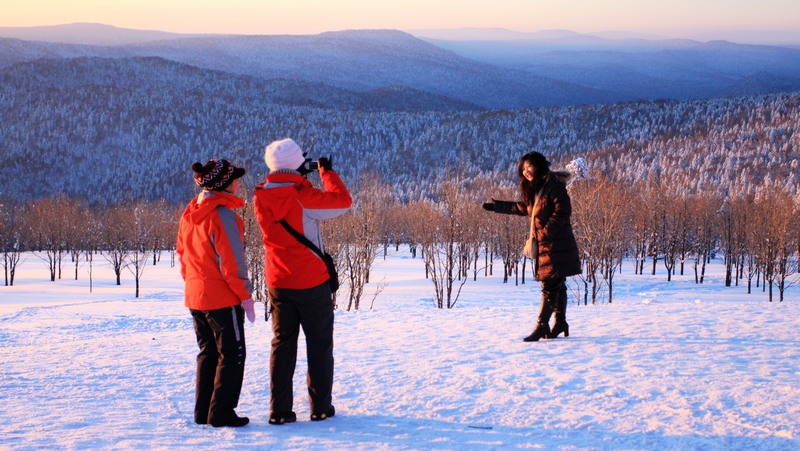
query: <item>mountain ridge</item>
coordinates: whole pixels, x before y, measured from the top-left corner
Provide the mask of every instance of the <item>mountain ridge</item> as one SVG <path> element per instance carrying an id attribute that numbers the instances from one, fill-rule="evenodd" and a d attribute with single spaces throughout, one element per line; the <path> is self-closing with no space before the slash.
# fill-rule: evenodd
<path id="1" fill-rule="evenodd" d="M 399 31 L 389 30 L 358 30 L 307 36 L 288 35 L 268 36 L 208 36 L 107 47 L 95 47 L 0 39 L 0 67 L 44 57 L 64 57 L 87 56 L 116 57 L 155 56 L 198 67 L 263 78 L 285 78 L 322 83 L 348 90 L 364 92 L 388 86 L 400 85 L 487 108 L 518 108 L 606 102 L 614 99 L 609 93 L 520 71 L 512 70 L 473 61 Z"/>
<path id="2" fill-rule="evenodd" d="M 51 89 L 68 90 L 104 87 L 122 90 L 147 90 L 165 86 L 172 90 L 189 92 L 202 88 L 205 95 L 230 96 L 237 99 L 297 107 L 307 107 L 367 111 L 466 111 L 481 110 L 476 105 L 406 87 L 390 89 L 391 87 L 365 92 L 354 92 L 320 83 L 312 83 L 289 79 L 266 79 L 205 69 L 157 57 L 133 57 L 123 58 L 79 57 L 67 59 L 41 59 L 0 69 L 0 80 L 8 89 L 31 90 Z"/>
<path id="3" fill-rule="evenodd" d="M 639 39 L 612 40 L 561 30 L 550 30 L 537 35 L 542 39 L 464 42 L 427 40 L 399 30 L 346 30 L 312 35 L 212 35 L 138 34 L 139 38 L 168 37 L 174 38 L 105 46 L 19 40 L 15 38 L 0 38 L 0 67 L 43 58 L 103 57 L 110 58 L 157 57 L 205 69 L 267 79 L 286 79 L 306 83 L 319 83 L 349 91 L 367 93 L 395 85 L 487 109 L 511 109 L 584 104 L 598 104 L 640 100 L 713 98 L 745 92 L 752 95 L 800 90 L 800 49 L 779 46 L 745 45 L 724 41 L 701 42 L 685 39 L 654 41 Z M 89 28 L 114 35 L 128 33 L 125 29 L 89 24 Z M 761 73 L 758 83 L 751 78 Z M 87 24 L 76 24 L 84 30 Z"/>

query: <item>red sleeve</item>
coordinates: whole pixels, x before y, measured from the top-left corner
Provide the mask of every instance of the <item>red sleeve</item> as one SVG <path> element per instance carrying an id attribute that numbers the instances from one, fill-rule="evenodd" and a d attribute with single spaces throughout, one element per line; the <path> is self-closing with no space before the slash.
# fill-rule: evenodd
<path id="1" fill-rule="evenodd" d="M 352 199 L 349 192 L 339 176 L 334 170 L 321 170 L 320 174 L 324 187 L 324 191 L 315 189 L 306 191 L 301 201 L 306 214 L 313 219 L 322 220 L 329 219 L 340 215 L 347 211 L 352 204 Z"/>
<path id="2" fill-rule="evenodd" d="M 242 300 L 250 298 L 252 291 L 252 286 L 249 280 L 243 243 L 243 226 L 240 218 L 228 208 L 218 206 L 217 211 L 219 216 L 218 231 L 213 244 L 219 257 L 219 269 L 224 279 L 234 293 Z"/>

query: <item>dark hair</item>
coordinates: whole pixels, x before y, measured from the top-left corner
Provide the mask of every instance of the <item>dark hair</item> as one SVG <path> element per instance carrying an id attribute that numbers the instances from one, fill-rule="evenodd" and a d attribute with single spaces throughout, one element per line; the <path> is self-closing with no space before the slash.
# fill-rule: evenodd
<path id="1" fill-rule="evenodd" d="M 540 189 L 543 182 L 543 176 L 549 173 L 550 163 L 540 152 L 529 152 L 522 156 L 518 164 L 518 176 L 520 180 L 519 187 L 523 202 L 527 205 L 531 205 L 534 199 L 536 192 Z M 528 162 L 534 167 L 535 171 L 534 181 L 530 182 L 523 175 L 524 162 Z"/>

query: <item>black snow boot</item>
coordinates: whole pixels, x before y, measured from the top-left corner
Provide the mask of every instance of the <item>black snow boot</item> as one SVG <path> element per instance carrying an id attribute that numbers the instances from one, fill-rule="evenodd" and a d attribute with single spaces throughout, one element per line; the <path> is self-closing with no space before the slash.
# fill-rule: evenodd
<path id="1" fill-rule="evenodd" d="M 569 325 L 566 320 L 567 298 L 565 284 L 558 296 L 558 300 L 554 314 L 555 316 L 555 322 L 550 334 L 550 338 L 556 338 L 559 334 L 563 332 L 565 337 L 569 337 Z"/>
<path id="2" fill-rule="evenodd" d="M 526 342 L 534 342 L 543 338 L 547 339 L 550 338 L 550 332 L 549 322 L 556 304 L 556 293 L 551 287 L 549 282 L 546 281 L 542 283 L 542 300 L 536 326 L 531 334 L 522 340 Z"/>
<path id="3" fill-rule="evenodd" d="M 221 419 L 215 419 L 210 421 L 211 427 L 241 427 L 249 424 L 249 417 L 240 417 L 235 413 L 231 413 L 231 414 Z"/>
<path id="4" fill-rule="evenodd" d="M 328 409 L 324 410 L 321 412 L 312 413 L 310 417 L 311 421 L 321 421 L 331 417 L 335 416 L 335 409 L 333 405 L 330 405 Z"/>
<path id="5" fill-rule="evenodd" d="M 296 414 L 292 410 L 287 412 L 274 412 L 270 414 L 269 424 L 276 425 L 281 425 L 289 423 L 294 423 L 296 420 Z"/>
<path id="6" fill-rule="evenodd" d="M 550 334 L 550 338 L 556 338 L 559 334 L 563 332 L 565 337 L 569 337 L 569 324 L 565 320 L 560 322 L 557 320 L 553 327 Z"/>
<path id="7" fill-rule="evenodd" d="M 550 334 L 551 332 L 548 323 L 537 323 L 536 327 L 531 334 L 523 339 L 523 341 L 528 342 L 534 342 L 538 341 L 543 338 L 546 339 L 550 338 Z"/>

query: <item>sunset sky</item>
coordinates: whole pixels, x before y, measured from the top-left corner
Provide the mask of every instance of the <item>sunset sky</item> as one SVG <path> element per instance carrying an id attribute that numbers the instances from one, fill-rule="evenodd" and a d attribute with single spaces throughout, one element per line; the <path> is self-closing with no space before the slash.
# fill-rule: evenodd
<path id="1" fill-rule="evenodd" d="M 567 29 L 584 33 L 611 31 L 639 32 L 675 36 L 733 31 L 800 31 L 800 0 L 474 0 L 414 0 L 396 1 L 374 0 L 224 0 L 0 0 L 0 26 L 9 27 L 52 25 L 79 22 L 95 22 L 119 27 L 189 33 L 288 34 L 309 34 L 346 29 L 389 28 L 405 30 L 467 28 L 502 28 L 525 32 L 553 29 Z"/>

